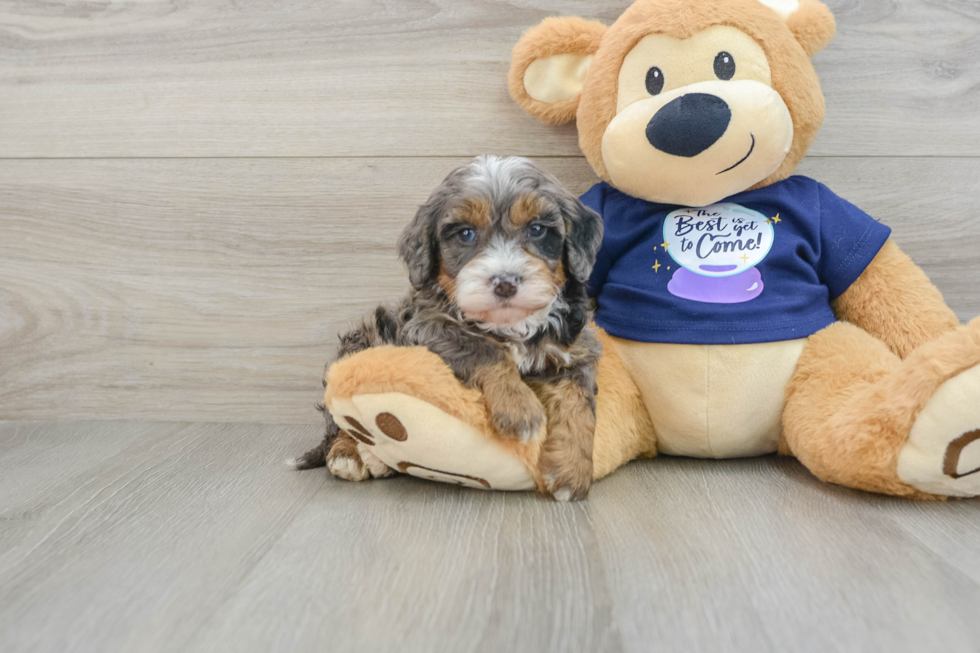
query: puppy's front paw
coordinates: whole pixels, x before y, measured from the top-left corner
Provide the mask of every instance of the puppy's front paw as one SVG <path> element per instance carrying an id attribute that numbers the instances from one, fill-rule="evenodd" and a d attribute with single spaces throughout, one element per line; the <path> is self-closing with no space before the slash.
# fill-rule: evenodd
<path id="1" fill-rule="evenodd" d="M 361 456 L 363 464 L 367 469 L 371 477 L 376 478 L 385 478 L 394 475 L 395 471 L 369 451 L 364 451 Z"/>
<path id="2" fill-rule="evenodd" d="M 534 392 L 526 385 L 520 384 L 497 390 L 491 393 L 485 393 L 485 398 L 491 417 L 492 424 L 498 433 L 519 439 L 525 443 L 537 438 L 546 421 L 544 409 Z"/>
<path id="3" fill-rule="evenodd" d="M 357 454 L 355 453 L 351 455 L 347 454 L 339 455 L 328 460 L 327 465 L 328 469 L 333 476 L 347 480 L 356 482 L 365 480 L 370 477 L 370 471 Z"/>
<path id="4" fill-rule="evenodd" d="M 544 480 L 546 490 L 555 500 L 563 502 L 584 500 L 587 496 L 592 482 L 593 467 L 591 459 L 577 456 L 567 456 L 557 455 L 553 452 L 543 452 L 540 466 Z"/>

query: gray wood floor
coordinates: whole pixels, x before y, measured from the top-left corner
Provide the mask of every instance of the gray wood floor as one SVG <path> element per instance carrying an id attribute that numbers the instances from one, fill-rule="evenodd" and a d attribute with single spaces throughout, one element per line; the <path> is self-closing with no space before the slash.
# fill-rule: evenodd
<path id="1" fill-rule="evenodd" d="M 980 647 L 980 501 L 920 504 L 850 491 L 816 482 L 796 461 L 771 457 L 720 462 L 665 458 L 634 463 L 597 485 L 587 503 L 557 504 L 528 493 L 488 493 L 402 477 L 355 484 L 328 478 L 324 471 L 293 472 L 281 461 L 316 439 L 317 428 L 306 425 L 179 424 L 139 422 L 0 422 L 0 651 L 29 651 L 531 651 L 812 651 L 967 652 Z"/>

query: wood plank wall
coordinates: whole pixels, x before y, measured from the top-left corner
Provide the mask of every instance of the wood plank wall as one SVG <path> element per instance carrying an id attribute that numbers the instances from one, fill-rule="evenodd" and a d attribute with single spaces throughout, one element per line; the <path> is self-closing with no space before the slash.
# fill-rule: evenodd
<path id="1" fill-rule="evenodd" d="M 237 2 L 232 0 L 84 2 L 0 0 L 0 419 L 139 418 L 169 420 L 313 422 L 321 372 L 339 328 L 379 300 L 397 297 L 407 285 L 392 245 L 414 209 L 449 170 L 480 152 L 531 156 L 578 192 L 596 181 L 579 153 L 574 127 L 546 127 L 525 116 L 507 97 L 505 79 L 510 49 L 523 30 L 550 15 L 575 14 L 610 22 L 629 4 L 626 0 L 388 0 Z M 838 38 L 814 59 L 828 99 L 826 124 L 799 172 L 813 176 L 893 227 L 897 241 L 925 268 L 963 320 L 980 314 L 980 4 L 967 0 L 830 0 L 839 23 Z"/>

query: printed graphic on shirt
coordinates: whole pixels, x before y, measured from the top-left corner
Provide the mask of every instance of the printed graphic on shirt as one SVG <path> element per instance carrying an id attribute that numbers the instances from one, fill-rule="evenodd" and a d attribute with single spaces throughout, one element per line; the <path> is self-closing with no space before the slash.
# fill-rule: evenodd
<path id="1" fill-rule="evenodd" d="M 779 217 L 769 218 L 758 212 L 734 203 L 720 203 L 705 207 L 678 209 L 668 214 L 664 221 L 664 241 L 661 245 L 681 267 L 675 272 L 668 285 L 668 291 L 674 296 L 699 302 L 732 304 L 749 301 L 759 296 L 764 288 L 762 277 L 756 266 L 764 260 L 774 242 L 774 222 Z"/>

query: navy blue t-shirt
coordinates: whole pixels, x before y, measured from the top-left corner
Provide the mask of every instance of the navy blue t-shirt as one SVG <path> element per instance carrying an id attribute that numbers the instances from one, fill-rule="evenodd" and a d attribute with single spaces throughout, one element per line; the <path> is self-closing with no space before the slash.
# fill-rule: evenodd
<path id="1" fill-rule="evenodd" d="M 653 203 L 628 196 L 602 181 L 583 195 L 582 201 L 603 216 L 605 234 L 590 281 L 590 294 L 597 299 L 596 323 L 612 335 L 637 341 L 695 344 L 736 344 L 781 341 L 809 336 L 836 321 L 829 303 L 844 292 L 863 272 L 890 236 L 890 229 L 808 177 L 795 176 L 762 189 L 742 192 L 714 205 L 696 208 Z"/>

